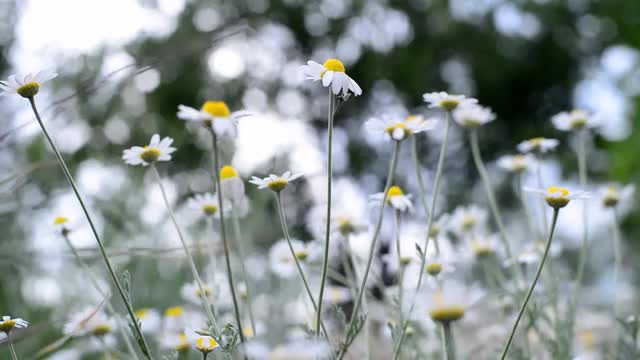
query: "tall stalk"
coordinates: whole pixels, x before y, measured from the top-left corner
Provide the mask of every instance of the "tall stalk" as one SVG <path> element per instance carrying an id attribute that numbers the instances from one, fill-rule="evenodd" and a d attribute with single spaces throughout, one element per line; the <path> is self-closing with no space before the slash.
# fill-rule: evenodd
<path id="1" fill-rule="evenodd" d="M 414 163 L 414 168 L 416 175 L 416 180 L 418 184 L 419 193 L 422 205 L 424 209 L 426 217 L 428 218 L 430 213 L 431 213 L 429 208 L 427 204 L 426 192 L 424 188 L 424 181 L 422 175 L 420 164 L 418 157 L 417 144 L 416 136 L 415 134 L 410 137 L 412 152 L 412 159 Z"/>
<path id="2" fill-rule="evenodd" d="M 229 247 L 228 241 L 226 236 L 224 216 L 223 197 L 221 185 L 221 181 L 219 172 L 220 168 L 219 161 L 218 140 L 215 131 L 211 129 L 214 157 L 214 175 L 216 183 L 216 187 L 218 194 L 218 205 L 220 217 L 220 230 L 223 243 L 223 247 L 229 286 L 231 291 L 232 301 L 233 301 L 235 318 L 241 343 L 245 342 L 243 330 L 235 288 L 230 260 Z M 243 357 L 247 358 L 246 355 Z"/>
<path id="3" fill-rule="evenodd" d="M 445 157 L 447 149 L 449 133 L 452 120 L 451 112 L 447 112 L 447 118 L 445 128 L 444 138 L 441 145 L 434 182 L 434 186 L 432 195 L 430 208 L 428 212 L 427 227 L 427 233 L 425 241 L 425 245 L 421 254 L 420 263 L 421 261 L 420 269 L 416 286 L 415 293 L 412 297 L 411 305 L 410 306 L 401 331 L 399 340 L 394 351 L 393 359 L 398 359 L 403 340 L 404 339 L 411 315 L 414 309 L 416 302 L 416 298 L 422 282 L 426 263 L 426 254 L 433 226 L 436 202 L 439 194 L 439 188 L 443 170 Z"/>
<path id="4" fill-rule="evenodd" d="M 317 312 L 318 306 L 314 298 L 303 270 L 295 253 L 288 230 L 288 227 L 286 223 L 286 220 L 282 203 L 281 193 L 276 191 L 275 195 L 280 219 L 283 232 L 286 239 L 292 256 L 296 265 L 299 274 L 301 278 L 309 298 L 315 311 Z M 325 336 L 328 338 L 328 333 L 323 323 L 321 321 L 320 325 Z"/>
<path id="5" fill-rule="evenodd" d="M 588 231 L 588 223 L 587 202 L 583 202 L 582 207 L 582 222 L 583 227 L 582 246 L 580 254 L 576 278 L 576 285 L 573 303 L 571 307 L 571 318 L 573 323 L 576 312 L 580 295 L 589 250 Z M 579 180 L 582 190 L 586 190 L 587 182 L 586 151 L 586 144 L 588 137 L 588 129 L 582 129 L 578 135 L 578 149 L 577 154 L 578 162 Z"/>
<path id="6" fill-rule="evenodd" d="M 622 250 L 620 234 L 620 225 L 615 207 L 612 207 L 611 210 L 612 214 L 614 255 L 614 277 L 613 281 L 614 291 L 614 315 L 617 315 L 618 292 L 617 288 L 619 284 L 619 279 L 622 266 Z"/>
<path id="7" fill-rule="evenodd" d="M 404 270 L 404 266 L 402 263 L 402 259 L 400 249 L 400 218 L 399 210 L 394 210 L 394 221 L 395 241 L 397 257 L 398 267 L 398 292 L 399 314 L 399 324 L 402 324 L 403 320 L 403 316 L 402 312 L 403 308 L 403 290 Z"/>
<path id="8" fill-rule="evenodd" d="M 44 124 L 37 109 L 34 96 L 28 98 L 35 116 L 44 134 L 53 150 L 61 168 L 67 179 L 79 203 L 90 226 L 108 270 L 124 303 L 131 321 L 134 330 L 141 350 L 148 359 L 153 359 L 151 353 L 141 330 L 132 305 L 120 282 L 107 255 L 102 242 L 95 226 L 81 195 L 69 170 L 66 164 Z"/>
<path id="9" fill-rule="evenodd" d="M 456 360 L 455 344 L 453 336 L 451 329 L 451 322 L 442 322 L 443 336 L 443 358 L 446 360 Z"/>
<path id="10" fill-rule="evenodd" d="M 332 142 L 333 132 L 335 97 L 330 87 L 329 92 L 328 127 L 327 164 L 327 203 L 325 237 L 325 243 L 324 256 L 318 301 L 316 321 L 316 335 L 320 337 L 320 329 L 322 309 L 323 298 L 328 266 L 329 257 L 330 241 L 331 214 L 332 194 Z"/>
<path id="11" fill-rule="evenodd" d="M 6 332 L 8 341 L 8 345 L 12 359 L 13 360 L 18 360 L 18 358 L 17 354 L 13 345 L 12 339 L 10 333 L 11 332 Z"/>
<path id="12" fill-rule="evenodd" d="M 388 197 L 388 193 L 392 183 L 397 166 L 400 146 L 400 142 L 396 141 L 395 143 L 384 190 L 384 194 L 378 215 L 371 244 L 369 250 L 367 261 L 360 285 L 358 289 L 358 295 L 355 301 L 353 310 L 350 317 L 351 321 L 348 329 L 345 334 L 348 336 L 354 331 L 355 320 L 362 303 L 362 299 L 366 288 L 366 284 L 371 266 L 376 247 L 377 240 L 379 236 L 383 219 L 384 211 Z M 339 350 L 338 359 L 342 359 L 345 355 L 348 348 L 348 344 L 346 344 Z"/>
<path id="13" fill-rule="evenodd" d="M 546 244 L 544 253 L 535 275 L 533 282 L 532 282 L 519 311 L 518 315 L 514 323 L 507 342 L 504 349 L 502 353 L 501 359 L 504 360 L 506 357 L 510 346 L 512 342 L 520 321 L 525 311 L 530 298 L 534 290 L 539 278 L 545 263 L 546 259 L 548 255 L 554 232 L 556 225 L 559 212 L 559 208 L 554 208 L 554 210 L 550 229 L 549 230 L 549 236 Z"/>
<path id="14" fill-rule="evenodd" d="M 241 233 L 238 216 L 235 204 L 232 208 L 232 219 L 237 248 L 240 259 L 242 275 L 246 286 L 246 293 L 247 297 L 246 299 L 248 312 L 252 330 L 255 337 L 257 335 L 254 315 L 252 307 L 253 302 L 252 291 L 253 284 L 251 281 L 246 269 L 246 259 L 244 250 L 242 242 L 242 238 Z"/>

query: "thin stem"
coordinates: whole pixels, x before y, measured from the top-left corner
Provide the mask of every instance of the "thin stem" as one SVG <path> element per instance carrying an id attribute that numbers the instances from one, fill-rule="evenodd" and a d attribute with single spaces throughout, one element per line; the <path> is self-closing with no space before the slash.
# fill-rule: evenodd
<path id="1" fill-rule="evenodd" d="M 549 232 L 549 236 L 546 244 L 544 253 L 540 263 L 533 281 L 526 295 L 510 334 L 506 345 L 502 353 L 501 359 L 504 360 L 506 357 L 510 346 L 513 340 L 516 331 L 520 321 L 525 311 L 530 298 L 534 290 L 539 278 L 545 263 L 549 251 L 557 221 L 559 210 L 558 208 L 554 208 L 553 216 Z"/>
<path id="2" fill-rule="evenodd" d="M 392 183 L 397 166 L 400 146 L 400 142 L 396 141 L 395 144 L 384 190 L 384 195 L 380 207 L 371 244 L 369 250 L 367 261 L 360 285 L 357 298 L 355 300 L 354 307 L 350 316 L 351 322 L 349 327 L 345 334 L 348 336 L 354 336 L 353 334 L 349 334 L 354 330 L 355 320 L 362 303 L 362 300 L 366 287 L 367 280 L 376 248 L 376 244 L 379 236 L 382 224 L 385 206 L 388 198 L 388 193 Z M 345 344 L 341 349 L 337 359 L 342 359 L 345 355 L 348 348 L 348 344 Z"/>
<path id="3" fill-rule="evenodd" d="M 211 129 L 213 143 L 214 159 L 214 175 L 216 183 L 216 187 L 218 194 L 218 207 L 220 210 L 220 230 L 222 239 L 229 285 L 231 292 L 232 299 L 234 307 L 234 312 L 241 344 L 245 342 L 243 330 L 235 288 L 230 260 L 229 247 L 228 241 L 226 236 L 224 216 L 223 198 L 219 169 L 220 169 L 219 162 L 219 156 L 217 136 L 214 130 Z"/>
<path id="4" fill-rule="evenodd" d="M 490 179 L 483 161 L 480 154 L 478 143 L 477 130 L 472 128 L 469 132 L 469 138 L 473 159 L 476 167 L 481 177 L 489 203 L 492 214 L 498 228 L 503 245 L 504 246 L 506 255 L 508 259 L 513 260 L 513 259 L 509 243 L 507 239 L 506 232 L 502 221 L 502 217 L 498 207 L 492 187 Z"/>
<path id="5" fill-rule="evenodd" d="M 445 128 L 444 138 L 441 145 L 439 155 L 434 182 L 434 186 L 431 201 L 430 210 L 428 211 L 427 228 L 425 243 L 420 259 L 421 263 L 415 293 L 412 297 L 412 301 L 402 328 L 399 341 L 394 351 L 393 359 L 398 359 L 403 340 L 405 336 L 407 328 L 409 324 L 409 320 L 416 304 L 417 295 L 422 283 L 424 274 L 424 269 L 426 262 L 426 255 L 433 226 L 436 202 L 439 194 L 439 188 L 444 166 L 445 154 L 446 156 L 450 128 L 452 121 L 452 117 L 451 112 L 447 112 L 447 118 Z"/>
<path id="6" fill-rule="evenodd" d="M 18 357 L 14 347 L 13 344 L 10 332 L 5 333 L 7 334 L 8 344 L 10 352 L 11 355 L 13 360 L 18 360 Z"/>
<path id="7" fill-rule="evenodd" d="M 242 275 L 244 281 L 246 286 L 246 300 L 249 317 L 253 334 L 255 336 L 257 335 L 254 315 L 252 307 L 253 302 L 252 291 L 253 284 L 249 277 L 247 272 L 245 263 L 246 259 L 243 247 L 240 226 L 237 212 L 235 204 L 232 208 L 232 219 L 237 248 L 240 259 Z"/>
<path id="8" fill-rule="evenodd" d="M 583 233 L 582 240 L 582 244 L 576 278 L 576 285 L 574 301 L 571 308 L 572 314 L 571 318 L 574 319 L 577 308 L 585 270 L 587 261 L 589 248 L 588 233 L 588 225 L 587 202 L 583 202 L 582 207 Z M 583 129 L 578 135 L 578 149 L 577 153 L 578 163 L 579 179 L 582 190 L 586 190 L 587 182 L 586 153 L 586 145 L 588 133 L 586 129 Z"/>
<path id="9" fill-rule="evenodd" d="M 275 195 L 280 219 L 283 232 L 286 239 L 292 256 L 296 265 L 299 274 L 302 280 L 307 293 L 310 300 L 315 311 L 317 311 L 318 307 L 309 286 L 305 275 L 301 265 L 298 258 L 295 253 L 288 230 L 284 213 L 284 209 L 282 203 L 281 193 L 277 192 Z M 325 336 L 328 337 L 328 333 L 323 323 L 321 321 L 320 325 Z"/>
<path id="10" fill-rule="evenodd" d="M 330 239 L 331 215 L 332 193 L 332 142 L 333 132 L 335 96 L 333 94 L 331 89 L 329 89 L 328 129 L 327 166 L 327 205 L 326 218 L 325 241 L 324 258 L 323 262 L 321 279 L 316 320 L 316 335 L 320 337 L 320 329 L 322 309 L 324 290 L 329 259 Z"/>
<path id="11" fill-rule="evenodd" d="M 449 360 L 456 360 L 455 344 L 453 336 L 451 329 L 451 325 L 450 322 L 442 322 L 443 334 L 443 347 L 444 359 Z"/>
<path id="12" fill-rule="evenodd" d="M 542 230 L 541 232 L 544 237 L 547 230 L 548 226 L 546 211 L 546 207 L 547 205 L 544 199 L 542 198 L 538 201 L 541 207 L 542 226 Z M 542 177 L 541 166 L 541 159 L 536 158 L 536 171 L 537 185 L 539 189 L 545 189 L 546 187 L 544 183 Z"/>
<path id="13" fill-rule="evenodd" d="M 181 229 L 178 224 L 162 183 L 160 175 L 154 164 L 151 164 L 151 168 L 162 195 L 165 205 L 169 213 L 170 217 L 178 235 L 184 250 L 193 276 L 199 289 L 200 295 L 204 309 L 211 324 L 217 332 L 218 326 L 211 309 L 211 306 L 207 298 L 205 288 L 203 284 L 189 248 L 184 237 Z M 219 334 L 215 334 L 220 340 Z"/>
<path id="14" fill-rule="evenodd" d="M 611 209 L 612 213 L 613 235 L 614 259 L 614 277 L 613 281 L 614 291 L 614 299 L 613 303 L 614 311 L 614 315 L 617 315 L 618 292 L 617 288 L 619 284 L 619 279 L 622 266 L 622 259 L 623 255 L 622 250 L 620 234 L 620 226 L 617 214 L 615 207 Z"/>
<path id="15" fill-rule="evenodd" d="M 426 192 L 424 188 L 424 182 L 421 169 L 420 163 L 418 158 L 417 145 L 416 135 L 411 136 L 412 158 L 414 163 L 414 167 L 416 175 L 416 179 L 418 184 L 420 198 L 425 212 L 426 217 L 428 218 L 430 213 L 431 213 L 427 204 Z"/>
<path id="16" fill-rule="evenodd" d="M 93 233 L 108 270 L 124 303 L 133 326 L 140 347 L 144 355 L 149 359 L 153 359 L 134 312 L 133 307 L 124 291 L 107 255 L 100 237 L 86 206 L 71 174 L 65 162 L 48 132 L 41 118 L 37 109 L 34 97 L 30 97 L 29 100 L 35 116 L 44 134 L 53 150 L 58 161 L 85 215 Z"/>
<path id="17" fill-rule="evenodd" d="M 395 241 L 397 257 L 398 267 L 398 290 L 399 312 L 399 324 L 402 324 L 403 320 L 402 312 L 403 308 L 403 290 L 404 270 L 404 266 L 402 263 L 402 259 L 400 249 L 400 215 L 399 210 L 394 210 L 394 221 Z"/>

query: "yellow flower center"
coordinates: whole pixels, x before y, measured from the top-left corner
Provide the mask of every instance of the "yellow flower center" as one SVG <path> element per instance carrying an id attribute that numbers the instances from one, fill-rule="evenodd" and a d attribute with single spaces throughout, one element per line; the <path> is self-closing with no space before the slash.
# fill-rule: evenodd
<path id="1" fill-rule="evenodd" d="M 104 335 L 110 332 L 112 328 L 110 324 L 102 324 L 95 326 L 92 332 L 92 333 L 97 336 Z"/>
<path id="2" fill-rule="evenodd" d="M 309 256 L 309 252 L 305 249 L 294 252 L 296 253 L 295 254 L 295 255 L 298 260 L 303 261 Z"/>
<path id="3" fill-rule="evenodd" d="M 145 318 L 149 315 L 150 311 L 149 309 L 140 309 L 135 312 L 136 317 L 140 319 L 144 319 Z"/>
<path id="4" fill-rule="evenodd" d="M 272 190 L 276 192 L 280 192 L 281 191 L 287 186 L 288 182 L 287 180 L 280 178 L 276 179 L 278 180 L 271 181 L 268 183 L 268 187 Z"/>
<path id="5" fill-rule="evenodd" d="M 575 118 L 577 119 L 573 119 L 570 124 L 572 128 L 578 129 L 583 127 L 587 124 L 587 120 L 583 118 Z"/>
<path id="6" fill-rule="evenodd" d="M 405 257 L 400 257 L 400 263 L 405 266 L 411 263 L 412 260 L 411 257 L 409 257 L 403 256 Z"/>
<path id="7" fill-rule="evenodd" d="M 402 189 L 398 186 L 393 186 L 389 188 L 388 193 L 388 198 L 392 198 L 392 197 L 404 195 Z"/>
<path id="8" fill-rule="evenodd" d="M 323 65 L 327 71 L 341 72 L 345 72 L 345 68 L 343 63 L 339 60 L 334 58 L 329 58 L 331 59 L 326 60 L 324 64 Z"/>
<path id="9" fill-rule="evenodd" d="M 160 150 L 157 148 L 148 146 L 144 146 L 144 150 L 140 155 L 141 159 L 148 163 L 149 163 L 157 161 L 161 154 Z"/>
<path id="10" fill-rule="evenodd" d="M 12 330 L 15 326 L 16 325 L 16 321 L 14 320 L 8 320 L 0 322 L 0 331 L 7 333 Z"/>
<path id="11" fill-rule="evenodd" d="M 68 222 L 68 218 L 63 216 L 59 216 L 54 219 L 54 224 L 56 225 L 60 225 L 64 224 Z"/>
<path id="12" fill-rule="evenodd" d="M 182 307 L 178 306 L 174 307 L 171 307 L 165 310 L 165 316 L 170 317 L 175 317 L 182 316 L 184 312 L 184 310 Z"/>
<path id="13" fill-rule="evenodd" d="M 176 351 L 180 352 L 185 351 L 189 349 L 189 343 L 185 334 L 183 333 L 182 332 L 179 336 L 178 343 L 175 348 L 177 350 Z"/>
<path id="14" fill-rule="evenodd" d="M 475 217 L 468 215 L 467 215 L 463 217 L 462 224 L 463 229 L 467 231 L 470 230 L 476 226 L 477 221 Z"/>
<path id="15" fill-rule="evenodd" d="M 437 262 L 435 262 L 427 265 L 426 268 L 427 273 L 433 276 L 435 276 L 439 274 L 442 270 L 442 264 Z"/>
<path id="16" fill-rule="evenodd" d="M 408 116 L 405 120 L 406 122 L 410 122 L 418 120 L 420 116 L 418 115 L 412 115 Z"/>
<path id="17" fill-rule="evenodd" d="M 620 199 L 620 197 L 615 187 L 613 186 L 609 186 L 603 198 L 603 205 L 606 207 L 614 207 L 619 203 Z"/>
<path id="18" fill-rule="evenodd" d="M 552 186 L 548 188 L 548 193 L 546 197 L 545 196 L 545 201 L 552 207 L 556 209 L 562 208 L 568 204 L 570 199 L 568 198 L 569 192 L 568 188 Z"/>
<path id="19" fill-rule="evenodd" d="M 535 147 L 539 147 L 542 143 L 544 140 L 544 138 L 542 137 L 537 137 L 529 140 L 530 145 L 534 146 Z"/>
<path id="20" fill-rule="evenodd" d="M 238 177 L 238 173 L 237 172 L 233 167 L 229 165 L 226 165 L 221 168 L 220 172 L 220 176 L 221 180 L 229 179 L 230 178 L 234 178 Z"/>
<path id="21" fill-rule="evenodd" d="M 231 114 L 229 109 L 227 105 L 224 101 L 208 101 L 202 106 L 201 110 L 215 117 L 224 118 L 228 118 Z"/>
<path id="22" fill-rule="evenodd" d="M 205 297 L 210 297 L 212 293 L 212 292 L 211 288 L 204 286 L 203 289 Z M 201 292 L 199 288 L 195 288 L 197 289 L 194 292 L 195 296 L 199 298 L 201 297 Z"/>
<path id="23" fill-rule="evenodd" d="M 405 136 L 409 134 L 410 134 L 410 130 L 409 130 L 404 122 L 399 122 L 386 128 L 385 131 L 390 135 L 388 136 L 392 136 L 394 131 L 397 129 L 401 129 L 404 130 Z"/>
<path id="24" fill-rule="evenodd" d="M 196 345 L 198 349 L 202 352 L 209 352 L 213 350 L 217 345 L 217 343 L 213 338 L 209 337 L 199 337 L 196 341 Z"/>
<path id="25" fill-rule="evenodd" d="M 595 335 L 593 331 L 591 330 L 587 330 L 580 332 L 579 337 L 586 351 L 587 350 L 593 350 L 595 347 Z"/>
<path id="26" fill-rule="evenodd" d="M 339 231 L 341 235 L 345 236 L 349 234 L 354 233 L 356 230 L 355 226 L 352 223 L 349 219 L 343 217 L 339 217 L 338 220 L 338 231 Z"/>
<path id="27" fill-rule="evenodd" d="M 451 111 L 458 107 L 459 103 L 460 103 L 459 100 L 447 98 L 448 99 L 441 100 L 440 102 L 440 106 L 449 111 Z"/>
<path id="28" fill-rule="evenodd" d="M 254 336 L 254 332 L 253 332 L 252 328 L 248 327 L 244 327 L 243 330 L 243 335 L 244 333 L 245 337 L 250 338 Z"/>
<path id="29" fill-rule="evenodd" d="M 482 241 L 477 240 L 473 240 L 471 244 L 472 249 L 474 253 L 477 257 L 484 257 L 492 254 L 494 251 L 493 247 L 492 247 L 488 244 Z"/>
<path id="30" fill-rule="evenodd" d="M 461 319 L 464 315 L 466 309 L 462 306 L 440 306 L 430 311 L 431 318 L 435 321 L 444 322 L 448 322 L 455 321 Z"/>
<path id="31" fill-rule="evenodd" d="M 562 197 L 566 197 L 569 195 L 569 191 L 568 189 L 563 187 L 552 186 L 548 188 L 548 191 L 549 195 L 555 195 L 558 193 L 560 193 Z"/>
<path id="32" fill-rule="evenodd" d="M 202 206 L 202 211 L 207 215 L 214 215 L 218 210 L 218 206 L 217 206 L 213 204 L 206 204 Z"/>
<path id="33" fill-rule="evenodd" d="M 41 83 L 35 82 L 31 82 L 25 84 L 21 86 L 16 90 L 18 94 L 22 96 L 22 97 L 29 98 L 34 96 L 39 92 L 40 84 Z"/>

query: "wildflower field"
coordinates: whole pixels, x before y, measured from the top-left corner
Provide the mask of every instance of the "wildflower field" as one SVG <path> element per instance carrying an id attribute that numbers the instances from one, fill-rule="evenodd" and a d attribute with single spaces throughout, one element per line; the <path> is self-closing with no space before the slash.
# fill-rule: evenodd
<path id="1" fill-rule="evenodd" d="M 635 191 L 640 172 L 640 2 L 632 0 L 490 0 L 369 0 L 165 0 L 147 1 L 28 0 L 0 2 L 0 229 L 0 359 L 266 360 L 419 359 L 521 359 L 640 360 L 639 242 L 640 212 Z"/>

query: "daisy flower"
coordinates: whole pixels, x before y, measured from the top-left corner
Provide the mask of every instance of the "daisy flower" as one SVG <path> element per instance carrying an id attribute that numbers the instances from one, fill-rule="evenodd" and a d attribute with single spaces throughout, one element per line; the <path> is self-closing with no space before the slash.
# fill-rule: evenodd
<path id="1" fill-rule="evenodd" d="M 352 300 L 352 293 L 350 289 L 346 287 L 340 286 L 333 286 L 329 285 L 326 289 L 326 297 L 323 298 L 323 301 L 333 304 L 343 304 L 348 302 Z"/>
<path id="2" fill-rule="evenodd" d="M 166 309 L 164 313 L 163 322 L 162 326 L 164 330 L 169 331 L 180 331 L 186 327 L 187 323 L 187 318 L 185 310 L 182 306 L 174 306 Z"/>
<path id="3" fill-rule="evenodd" d="M 330 87 L 332 94 L 346 96 L 350 90 L 355 96 L 362 95 L 362 91 L 358 84 L 346 74 L 344 65 L 340 60 L 331 58 L 325 61 L 324 64 L 320 64 L 314 61 L 308 61 L 306 65 L 302 66 L 302 69 L 306 76 L 306 79 L 316 81 L 321 81 L 324 87 Z"/>
<path id="4" fill-rule="evenodd" d="M 174 332 L 176 331 L 168 331 L 170 332 L 165 332 L 160 336 L 159 343 L 163 348 L 175 350 L 179 353 L 184 353 L 190 349 L 191 345 L 185 333 L 182 331 Z"/>
<path id="5" fill-rule="evenodd" d="M 11 318 L 11 316 L 3 316 L 1 321 L 0 322 L 0 331 L 1 331 L 8 334 L 15 328 L 25 328 L 28 326 L 28 322 L 21 318 Z"/>
<path id="6" fill-rule="evenodd" d="M 38 93 L 41 85 L 46 82 L 56 77 L 56 73 L 49 71 L 41 71 L 36 73 L 31 73 L 24 75 L 10 75 L 6 81 L 0 81 L 0 95 L 7 93 L 16 93 L 25 98 L 32 98 Z"/>
<path id="7" fill-rule="evenodd" d="M 199 351 L 204 354 L 208 354 L 209 353 L 220 346 L 216 340 L 212 337 L 208 335 L 202 335 L 191 329 L 187 329 L 185 332 L 188 342 L 193 346 Z"/>
<path id="8" fill-rule="evenodd" d="M 413 205 L 411 200 L 412 194 L 404 194 L 402 189 L 398 186 L 391 186 L 388 191 L 387 198 L 387 203 L 391 205 L 395 209 L 403 212 L 408 211 L 413 211 Z M 372 204 L 377 206 L 381 204 L 385 196 L 384 192 L 380 192 L 382 193 L 377 193 L 370 196 L 370 200 Z"/>
<path id="9" fill-rule="evenodd" d="M 195 281 L 190 283 L 184 284 L 181 288 L 180 293 L 182 298 L 193 304 L 202 304 L 201 289 Z M 212 287 L 208 284 L 203 282 L 203 288 L 204 294 L 210 304 L 214 299 L 214 292 Z"/>
<path id="10" fill-rule="evenodd" d="M 545 200 L 552 208 L 557 209 L 567 206 L 570 200 L 577 199 L 585 199 L 590 197 L 589 193 L 582 191 L 571 192 L 568 188 L 555 186 L 550 186 L 545 190 L 525 187 L 524 190 L 528 192 L 537 193 L 543 195 Z"/>
<path id="11" fill-rule="evenodd" d="M 380 117 L 374 117 L 369 119 L 365 124 L 365 128 L 374 135 L 381 134 L 388 140 L 402 141 L 403 140 L 411 135 L 430 130 L 435 128 L 436 120 L 432 119 L 425 119 L 421 116 L 410 116 L 402 120 L 398 120 L 392 115 L 385 114 Z"/>
<path id="12" fill-rule="evenodd" d="M 136 310 L 135 314 L 139 321 L 141 325 L 141 329 L 144 333 L 153 334 L 157 333 L 160 329 L 161 325 L 161 318 L 160 314 L 157 310 L 150 308 L 144 308 Z"/>
<path id="13" fill-rule="evenodd" d="M 627 203 L 632 202 L 635 190 L 635 186 L 630 184 L 625 186 L 621 187 L 617 184 L 610 184 L 600 190 L 600 195 L 603 207 L 615 207 L 622 203 Z"/>
<path id="14" fill-rule="evenodd" d="M 262 179 L 255 176 L 248 182 L 258 186 L 258 189 L 263 189 L 268 188 L 275 192 L 281 192 L 288 184 L 290 182 L 297 179 L 303 175 L 299 174 L 292 175 L 290 171 L 288 171 L 283 174 L 284 175 L 278 176 L 274 174 L 270 174 L 269 177 L 263 178 Z"/>
<path id="15" fill-rule="evenodd" d="M 432 291 L 426 299 L 428 312 L 432 320 L 436 322 L 447 323 L 453 322 L 459 320 L 464 316 L 466 311 L 478 301 L 482 295 L 480 291 L 476 288 L 467 288 L 457 282 L 447 281 L 439 288 Z"/>
<path id="16" fill-rule="evenodd" d="M 220 217 L 219 210 L 219 204 L 217 194 L 206 193 L 202 194 L 197 194 L 190 198 L 187 202 L 187 207 L 193 212 L 196 217 L 202 218 L 213 217 L 218 218 Z M 228 211 L 228 203 L 223 203 L 224 211 Z"/>
<path id="17" fill-rule="evenodd" d="M 91 308 L 86 308 L 70 316 L 68 321 L 64 324 L 63 332 L 65 335 L 76 336 L 92 335 L 101 336 L 111 333 L 116 327 L 115 319 L 108 317 L 104 312 L 99 309 Z"/>
<path id="18" fill-rule="evenodd" d="M 282 239 L 272 245 L 269 253 L 270 265 L 271 270 L 277 275 L 283 278 L 289 278 L 296 274 L 297 269 L 288 244 L 286 240 Z M 307 260 L 310 254 L 309 250 L 304 242 L 295 239 L 291 239 L 291 244 L 294 250 L 294 254 L 299 261 L 303 263 Z"/>
<path id="19" fill-rule="evenodd" d="M 243 200 L 245 195 L 244 181 L 240 178 L 236 169 L 229 165 L 224 165 L 220 170 L 221 188 L 223 197 L 228 200 L 229 200 L 235 205 L 239 204 Z"/>
<path id="20" fill-rule="evenodd" d="M 454 121 L 460 125 L 467 128 L 476 128 L 492 121 L 496 118 L 495 114 L 487 107 L 483 107 L 475 104 L 465 105 L 466 106 L 457 107 L 452 113 Z"/>
<path id="21" fill-rule="evenodd" d="M 579 109 L 575 109 L 569 112 L 562 112 L 557 114 L 553 116 L 551 120 L 553 124 L 558 130 L 565 131 L 579 130 L 585 128 L 592 128 L 597 126 L 598 124 L 590 114 L 583 110 Z"/>
<path id="22" fill-rule="evenodd" d="M 517 173 L 521 173 L 529 169 L 533 165 L 535 160 L 533 156 L 529 155 L 519 155 L 505 155 L 500 157 L 497 161 L 497 165 L 501 168 L 510 172 Z"/>
<path id="23" fill-rule="evenodd" d="M 477 259 L 480 258 L 484 258 L 496 254 L 499 248 L 499 243 L 498 239 L 496 235 L 492 235 L 488 236 L 484 236 L 473 238 L 469 243 L 469 251 L 471 255 Z"/>
<path id="24" fill-rule="evenodd" d="M 177 116 L 180 119 L 200 123 L 213 129 L 218 136 L 228 135 L 234 138 L 237 134 L 238 120 L 243 117 L 250 116 L 249 112 L 243 111 L 231 112 L 224 101 L 206 101 L 200 110 L 184 105 L 179 105 Z"/>
<path id="25" fill-rule="evenodd" d="M 145 166 L 145 167 L 157 161 L 167 161 L 171 160 L 171 154 L 177 149 L 171 146 L 173 139 L 169 137 L 166 137 L 161 140 L 159 134 L 154 134 L 151 138 L 149 145 L 143 147 L 137 146 L 124 150 L 122 158 L 125 162 L 127 164 L 135 166 L 140 165 Z"/>
<path id="26" fill-rule="evenodd" d="M 56 232 L 62 234 L 63 236 L 68 234 L 71 231 L 69 227 L 69 219 L 63 216 L 59 216 L 54 219 L 53 224 L 54 228 Z"/>
<path id="27" fill-rule="evenodd" d="M 461 206 L 456 208 L 448 219 L 447 224 L 450 230 L 454 232 L 456 235 L 461 236 L 469 235 L 477 232 L 485 227 L 488 217 L 487 211 L 473 204 L 468 206 Z"/>
<path id="28" fill-rule="evenodd" d="M 429 103 L 429 108 L 442 108 L 448 111 L 451 111 L 459 107 L 473 104 L 477 103 L 477 100 L 473 98 L 468 98 L 463 95 L 451 95 L 445 92 L 433 92 L 423 94 L 423 98 L 425 102 Z"/>
<path id="29" fill-rule="evenodd" d="M 442 256 L 433 256 L 426 259 L 425 267 L 424 270 L 430 275 L 434 277 L 445 274 L 451 273 L 455 271 L 455 267 L 454 267 L 452 262 L 443 260 Z"/>
<path id="30" fill-rule="evenodd" d="M 517 149 L 522 153 L 534 153 L 532 152 L 541 153 L 545 153 L 555 149 L 558 146 L 559 142 L 557 139 L 546 138 L 542 137 L 536 137 L 522 142 L 517 145 Z"/>

